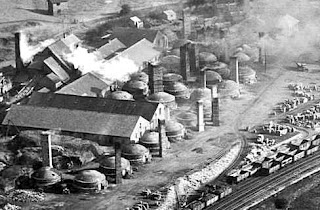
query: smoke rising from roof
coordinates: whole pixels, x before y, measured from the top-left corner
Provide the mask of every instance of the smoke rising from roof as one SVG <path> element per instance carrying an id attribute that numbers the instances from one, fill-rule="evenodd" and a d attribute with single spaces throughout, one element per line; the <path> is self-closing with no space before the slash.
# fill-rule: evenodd
<path id="1" fill-rule="evenodd" d="M 25 33 L 21 32 L 20 39 L 20 55 L 22 60 L 24 64 L 30 63 L 33 59 L 36 54 L 42 51 L 48 46 L 54 43 L 56 41 L 53 39 L 48 39 L 39 43 L 39 44 L 33 46 L 29 44 L 28 40 L 28 36 Z"/>
<path id="2" fill-rule="evenodd" d="M 123 82 L 129 80 L 131 74 L 137 72 L 139 69 L 132 60 L 122 57 L 110 60 L 99 59 L 99 58 L 95 52 L 89 53 L 88 50 L 80 46 L 76 49 L 72 49 L 72 53 L 64 56 L 64 58 L 76 68 L 82 72 L 83 75 L 89 72 L 93 72 L 103 77 L 103 79 L 111 81 L 121 81 Z"/>

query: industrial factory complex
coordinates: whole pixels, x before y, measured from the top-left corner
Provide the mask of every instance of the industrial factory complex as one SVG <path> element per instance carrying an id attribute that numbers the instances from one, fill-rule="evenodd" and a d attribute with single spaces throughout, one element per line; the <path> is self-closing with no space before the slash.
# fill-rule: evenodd
<path id="1" fill-rule="evenodd" d="M 107 14 L 103 17 L 94 16 L 84 20 L 85 9 L 77 11 L 75 0 L 49 0 L 41 2 L 41 7 L 30 11 L 51 20 L 14 28 L 0 39 L 0 57 L 0 73 L 1 148 L 0 153 L 0 209 L 79 209 L 141 210 L 154 209 L 165 210 L 240 209 L 259 208 L 259 203 L 273 196 L 273 205 L 280 210 L 294 204 L 280 192 L 310 175 L 319 173 L 320 114 L 320 55 L 319 2 L 311 0 L 298 0 L 294 6 L 289 0 L 280 1 L 266 0 L 165 1 L 158 5 L 143 7 L 133 2 L 121 1 L 119 12 Z M 64 30 L 48 33 L 50 21 L 62 23 Z M 117 5 L 112 0 L 104 4 Z"/>

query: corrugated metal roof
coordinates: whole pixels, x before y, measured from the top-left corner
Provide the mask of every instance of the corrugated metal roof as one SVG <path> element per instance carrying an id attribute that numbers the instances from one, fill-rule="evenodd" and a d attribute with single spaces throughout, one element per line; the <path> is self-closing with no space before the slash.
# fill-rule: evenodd
<path id="1" fill-rule="evenodd" d="M 44 93 L 34 92 L 29 100 L 28 105 L 38 106 L 45 107 L 51 107 L 75 110 L 92 111 L 124 115 L 129 116 L 131 115 L 136 116 L 141 116 L 147 120 L 150 121 L 152 118 L 159 105 L 160 104 L 146 102 L 115 100 L 113 99 L 84 96 L 68 95 L 62 94 Z"/>
<path id="2" fill-rule="evenodd" d="M 11 125 L 34 128 L 45 129 L 60 130 L 74 132 L 112 136 L 125 137 L 130 138 L 132 133 L 135 128 L 137 123 L 145 120 L 139 116 L 132 116 L 113 114 L 102 112 L 75 110 L 66 109 L 50 107 L 41 107 L 25 105 L 12 105 L 2 124 L 7 125 Z"/>
<path id="3" fill-rule="evenodd" d="M 98 53 L 98 57 L 101 59 L 105 59 L 116 52 L 120 51 L 121 49 L 125 49 L 126 47 L 125 45 L 116 38 L 115 38 L 108 43 L 99 48 L 96 52 Z"/>
<path id="4" fill-rule="evenodd" d="M 150 61 L 156 57 L 160 56 L 161 52 L 158 51 L 154 49 L 154 45 L 146 39 L 144 38 L 129 48 L 123 51 L 116 56 L 109 60 L 112 61 L 113 59 L 117 59 L 121 57 L 124 58 L 126 58 L 132 60 L 135 64 L 135 65 L 139 67 L 143 66 L 144 63 Z"/>
<path id="5" fill-rule="evenodd" d="M 44 64 L 53 72 L 58 76 L 61 81 L 66 82 L 70 79 L 69 75 L 66 72 L 53 57 L 50 57 L 44 60 Z"/>
<path id="6" fill-rule="evenodd" d="M 67 85 L 62 88 L 58 91 L 55 93 L 83 96 L 90 96 L 95 97 L 101 93 L 101 90 L 108 88 L 110 85 L 105 82 L 93 74 L 91 73 L 87 73 L 78 79 Z"/>

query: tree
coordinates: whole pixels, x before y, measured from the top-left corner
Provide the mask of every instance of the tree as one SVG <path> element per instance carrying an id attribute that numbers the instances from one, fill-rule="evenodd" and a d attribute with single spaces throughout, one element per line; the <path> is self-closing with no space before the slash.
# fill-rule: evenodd
<path id="1" fill-rule="evenodd" d="M 277 198 L 274 203 L 275 203 L 276 210 L 277 209 L 285 209 L 288 205 L 288 201 L 284 198 Z"/>
<path id="2" fill-rule="evenodd" d="M 131 11 L 131 7 L 127 4 L 123 4 L 121 7 L 120 14 L 121 16 L 129 14 Z"/>

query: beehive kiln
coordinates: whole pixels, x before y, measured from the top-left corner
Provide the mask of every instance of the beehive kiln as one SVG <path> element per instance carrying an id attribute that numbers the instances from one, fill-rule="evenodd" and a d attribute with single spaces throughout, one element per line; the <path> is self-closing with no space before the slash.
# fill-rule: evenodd
<path id="1" fill-rule="evenodd" d="M 113 91 L 115 92 L 111 92 L 107 97 L 107 98 L 119 100 L 134 100 L 133 95 L 125 91 Z"/>
<path id="2" fill-rule="evenodd" d="M 240 96 L 240 92 L 239 85 L 235 82 L 231 80 L 224 80 L 224 81 L 218 84 L 218 92 L 221 98 L 228 98 L 226 97 L 236 98 Z"/>
<path id="3" fill-rule="evenodd" d="M 90 192 L 107 188 L 108 184 L 105 175 L 95 170 L 85 170 L 80 172 L 75 176 L 73 185 L 76 190 L 83 192 Z"/>
<path id="4" fill-rule="evenodd" d="M 184 127 L 188 128 L 195 127 L 197 123 L 197 115 L 195 113 L 191 112 L 183 112 L 179 113 L 176 117 L 177 121 L 183 125 Z"/>
<path id="5" fill-rule="evenodd" d="M 162 72 L 166 73 L 170 72 L 173 73 L 179 73 L 180 71 L 180 57 L 176 55 L 169 55 L 164 57 L 163 57 L 160 62 L 160 65 L 164 67 L 167 70 Z M 180 53 L 181 52 L 177 52 L 179 56 Z"/>
<path id="6" fill-rule="evenodd" d="M 122 146 L 122 156 L 130 161 L 131 164 L 144 163 L 151 161 L 152 156 L 151 155 L 149 150 L 144 146 L 140 144 L 127 144 Z"/>
<path id="7" fill-rule="evenodd" d="M 139 143 L 149 149 L 151 154 L 154 155 L 158 155 L 159 153 L 159 133 L 155 131 L 146 131 L 139 141 Z M 170 142 L 169 142 L 167 137 L 162 139 L 162 148 L 165 150 L 170 148 Z"/>
<path id="8" fill-rule="evenodd" d="M 255 83 L 257 81 L 256 78 L 256 73 L 253 69 L 248 66 L 240 66 L 239 69 L 239 81 L 242 83 Z"/>
<path id="9" fill-rule="evenodd" d="M 177 82 L 181 82 L 183 79 L 181 75 L 173 73 L 166 73 L 168 74 L 164 74 L 163 77 L 163 84 L 165 88 L 171 85 L 172 85 Z"/>
<path id="10" fill-rule="evenodd" d="M 169 141 L 171 142 L 175 142 L 181 140 L 184 135 L 184 128 L 182 124 L 175 121 L 169 120 L 170 121 L 166 121 L 165 129 L 166 131 L 166 136 L 167 136 Z"/>
<path id="11" fill-rule="evenodd" d="M 131 80 L 124 84 L 124 85 L 122 89 L 125 91 L 126 91 L 133 95 L 134 99 L 141 99 L 145 97 L 148 93 L 148 85 L 142 81 L 136 80 Z"/>
<path id="12" fill-rule="evenodd" d="M 201 100 L 203 103 L 203 107 L 204 117 L 206 117 L 206 118 L 211 116 L 212 109 L 211 106 L 212 106 L 211 99 L 211 90 L 207 88 L 198 88 L 194 90 L 193 90 L 190 96 L 190 100 L 192 103 L 191 109 L 190 110 L 195 113 L 197 110 L 197 104 L 196 106 L 197 101 Z"/>
<path id="13" fill-rule="evenodd" d="M 217 72 L 222 78 L 223 79 L 229 79 L 230 75 L 230 68 L 229 70 L 228 65 L 222 62 L 217 62 L 213 65 L 211 65 L 209 66 L 210 70 Z"/>
<path id="14" fill-rule="evenodd" d="M 236 57 L 237 57 L 240 64 L 246 62 L 250 61 L 250 57 L 245 53 L 243 51 L 239 51 L 241 52 L 237 52 L 237 53 L 233 55 Z"/>
<path id="15" fill-rule="evenodd" d="M 36 187 L 42 188 L 51 186 L 56 184 L 61 181 L 61 176 L 51 168 L 47 166 L 48 167 L 43 167 L 34 172 L 31 176 L 31 177 L 34 182 Z"/>
<path id="16" fill-rule="evenodd" d="M 222 78 L 220 74 L 214 71 L 209 71 L 211 70 L 207 71 L 206 72 L 206 83 L 207 87 L 212 87 L 210 86 L 215 85 L 221 82 L 222 82 Z"/>
<path id="17" fill-rule="evenodd" d="M 176 82 L 171 85 L 165 86 L 165 92 L 166 92 L 174 96 L 179 99 L 180 97 L 180 99 L 184 99 L 189 98 L 189 91 L 187 87 L 182 83 L 180 82 Z"/>
<path id="18" fill-rule="evenodd" d="M 147 74 L 144 72 L 135 72 L 137 73 L 133 73 L 130 77 L 132 78 L 129 80 L 136 80 L 141 81 L 147 84 L 149 82 L 149 78 L 148 74 Z"/>
<path id="19" fill-rule="evenodd" d="M 147 97 L 146 96 L 146 101 L 153 103 L 161 103 L 165 105 L 167 107 L 172 109 L 176 108 L 175 96 L 172 95 L 168 93 L 164 92 L 158 92 L 153 94 L 152 94 Z"/>
<path id="20" fill-rule="evenodd" d="M 212 53 L 206 52 L 203 52 L 199 53 L 199 64 L 201 68 L 207 65 L 210 65 L 215 63 L 216 61 L 217 63 L 217 57 Z"/>
<path id="21" fill-rule="evenodd" d="M 108 177 L 115 178 L 115 156 L 103 156 L 103 157 L 99 159 L 99 171 L 106 175 Z M 132 174 L 132 169 L 129 160 L 125 159 L 126 158 L 121 157 L 121 171 L 122 177 L 126 176 L 128 173 L 128 175 Z"/>

